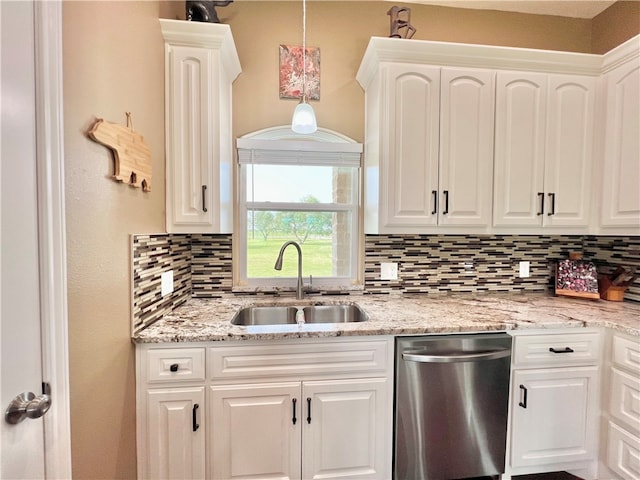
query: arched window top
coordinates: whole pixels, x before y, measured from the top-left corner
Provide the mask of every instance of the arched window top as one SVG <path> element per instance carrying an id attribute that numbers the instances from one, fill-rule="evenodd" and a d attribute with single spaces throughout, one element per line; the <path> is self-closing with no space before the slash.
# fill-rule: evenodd
<path id="1" fill-rule="evenodd" d="M 318 128 L 316 132 L 309 134 L 297 134 L 292 131 L 290 125 L 285 125 L 281 126 L 271 127 L 249 133 L 239 138 L 239 139 L 270 140 L 297 141 L 310 141 L 334 143 L 358 144 L 356 141 L 338 132 L 324 128 Z"/>
<path id="2" fill-rule="evenodd" d="M 237 138 L 236 143 L 239 163 L 299 164 L 318 165 L 343 165 L 360 166 L 361 156 L 363 149 L 362 144 L 340 133 L 320 127 L 315 133 L 302 135 L 294 133 L 288 125 L 268 128 L 253 132 Z"/>

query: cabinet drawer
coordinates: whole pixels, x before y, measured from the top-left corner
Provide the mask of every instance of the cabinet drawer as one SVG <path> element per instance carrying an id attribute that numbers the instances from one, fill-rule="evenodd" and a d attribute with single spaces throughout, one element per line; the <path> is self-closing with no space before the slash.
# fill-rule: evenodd
<path id="1" fill-rule="evenodd" d="M 640 370 L 640 337 L 625 337 L 618 334 L 614 334 L 613 339 L 613 353 L 612 358 L 614 364 L 621 367 L 633 371 L 637 377 Z"/>
<path id="2" fill-rule="evenodd" d="M 146 382 L 151 383 L 161 383 L 187 381 L 204 381 L 205 377 L 205 348 L 181 348 L 179 349 L 151 349 L 146 352 L 146 375 L 144 375 Z"/>
<path id="3" fill-rule="evenodd" d="M 636 434 L 640 434 L 640 378 L 631 375 L 612 367 L 611 372 L 610 403 L 609 408 L 611 413 L 615 418 L 624 423 Z"/>
<path id="4" fill-rule="evenodd" d="M 390 343 L 386 341 L 363 341 L 359 342 L 342 342 L 312 343 L 289 345 L 234 346 L 216 347 L 211 348 L 209 354 L 209 374 L 212 379 L 228 379 L 294 376 L 338 374 L 356 374 L 360 376 L 385 376 L 390 367 L 388 359 Z"/>
<path id="5" fill-rule="evenodd" d="M 598 363 L 600 348 L 600 334 L 596 332 L 590 333 L 582 333 L 559 334 L 523 335 L 514 337 L 513 365 L 519 367 L 536 366 L 557 366 L 588 365 Z"/>
<path id="6" fill-rule="evenodd" d="M 633 480 L 640 480 L 640 438 L 621 428 L 613 422 L 609 422 L 608 426 L 607 459 L 607 466 L 622 478 Z"/>

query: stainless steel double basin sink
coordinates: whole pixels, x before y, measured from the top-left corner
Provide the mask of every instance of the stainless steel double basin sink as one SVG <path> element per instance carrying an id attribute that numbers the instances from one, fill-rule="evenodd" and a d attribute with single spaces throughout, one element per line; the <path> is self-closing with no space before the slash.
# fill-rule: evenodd
<path id="1" fill-rule="evenodd" d="M 243 326 L 295 324 L 347 323 L 368 321 L 367 317 L 363 310 L 356 304 L 334 304 L 332 305 L 311 305 L 302 307 L 292 306 L 251 306 L 240 309 L 231 320 L 231 324 Z"/>

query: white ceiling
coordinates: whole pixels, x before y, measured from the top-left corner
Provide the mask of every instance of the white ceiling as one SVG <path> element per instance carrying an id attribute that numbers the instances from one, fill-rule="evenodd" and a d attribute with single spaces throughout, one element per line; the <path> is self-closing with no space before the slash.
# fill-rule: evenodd
<path id="1" fill-rule="evenodd" d="M 613 4 L 617 0 L 497 0 L 403 0 L 403 3 L 414 3 L 439 5 L 460 8 L 467 8 L 508 11 L 535 14 L 550 15 L 591 19 Z"/>

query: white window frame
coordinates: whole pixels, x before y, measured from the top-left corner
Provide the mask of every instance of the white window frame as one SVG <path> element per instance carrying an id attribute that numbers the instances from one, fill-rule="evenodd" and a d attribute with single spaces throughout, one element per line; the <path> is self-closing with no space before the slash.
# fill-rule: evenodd
<path id="1" fill-rule="evenodd" d="M 285 277 L 247 278 L 247 218 L 249 210 L 280 211 L 310 211 L 351 212 L 351 235 L 350 270 L 352 274 L 348 277 L 313 277 L 313 290 L 360 289 L 363 283 L 359 267 L 361 252 L 360 234 L 361 230 L 362 166 L 362 145 L 347 137 L 331 130 L 319 128 L 314 134 L 302 135 L 293 133 L 288 125 L 270 128 L 251 133 L 237 139 L 236 143 L 238 155 L 238 211 L 236 234 L 234 238 L 234 289 L 262 289 L 295 287 L 295 281 Z M 349 204 L 329 203 L 272 202 L 252 202 L 247 200 L 246 171 L 255 164 L 354 167 L 356 171 L 352 178 L 353 201 Z M 309 277 L 304 277 L 305 286 L 309 283 Z M 286 255 L 295 255 L 295 251 L 287 251 Z"/>

